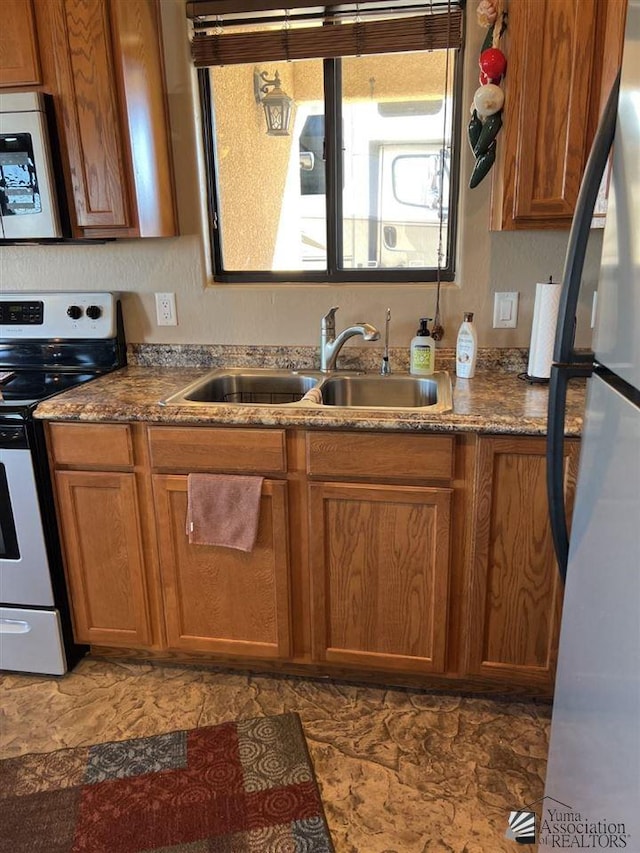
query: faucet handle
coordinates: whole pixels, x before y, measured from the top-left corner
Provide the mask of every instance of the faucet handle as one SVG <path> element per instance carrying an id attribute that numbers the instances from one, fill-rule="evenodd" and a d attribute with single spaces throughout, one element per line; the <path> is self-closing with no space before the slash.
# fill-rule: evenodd
<path id="1" fill-rule="evenodd" d="M 321 324 L 321 330 L 324 332 L 328 332 L 335 335 L 335 314 L 339 308 L 339 306 L 335 306 L 330 308 L 326 314 L 322 317 Z"/>

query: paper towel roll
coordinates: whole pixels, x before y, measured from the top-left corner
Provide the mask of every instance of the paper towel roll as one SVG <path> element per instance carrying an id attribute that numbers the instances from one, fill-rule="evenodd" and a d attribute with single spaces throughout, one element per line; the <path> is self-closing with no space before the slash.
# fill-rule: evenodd
<path id="1" fill-rule="evenodd" d="M 555 283 L 536 283 L 536 292 L 527 373 L 528 377 L 546 379 L 550 377 L 560 297 L 562 285 Z"/>

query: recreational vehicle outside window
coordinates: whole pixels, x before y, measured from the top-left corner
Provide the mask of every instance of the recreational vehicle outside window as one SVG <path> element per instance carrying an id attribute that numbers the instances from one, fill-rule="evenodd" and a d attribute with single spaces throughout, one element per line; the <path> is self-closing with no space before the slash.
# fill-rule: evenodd
<path id="1" fill-rule="evenodd" d="M 351 282 L 452 280 L 454 271 L 461 91 L 459 50 L 453 48 L 329 58 L 215 64 L 199 69 L 207 173 L 210 228 L 215 280 L 225 282 L 311 281 Z M 288 134 L 268 134 L 259 83 L 274 79 L 277 71 L 281 88 L 293 101 Z"/>

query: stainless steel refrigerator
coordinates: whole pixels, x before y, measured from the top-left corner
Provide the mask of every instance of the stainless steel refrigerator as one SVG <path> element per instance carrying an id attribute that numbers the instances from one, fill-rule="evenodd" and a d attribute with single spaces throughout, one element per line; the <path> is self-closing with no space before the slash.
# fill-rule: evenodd
<path id="1" fill-rule="evenodd" d="M 588 163 L 569 240 L 550 387 L 549 410 L 548 487 L 552 527 L 560 571 L 566 579 L 548 766 L 538 848 L 624 849 L 640 853 L 640 0 L 629 0 L 622 69 L 600 125 Z M 599 283 L 594 352 L 588 359 L 574 351 L 574 324 L 583 262 L 595 198 L 613 141 L 612 172 Z M 577 491 L 569 537 L 562 493 L 562 442 L 566 383 L 571 377 L 589 376 Z"/>

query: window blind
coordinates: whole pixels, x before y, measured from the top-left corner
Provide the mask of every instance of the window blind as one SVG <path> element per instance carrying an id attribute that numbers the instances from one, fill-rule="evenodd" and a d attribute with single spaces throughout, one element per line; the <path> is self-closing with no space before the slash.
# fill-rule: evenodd
<path id="1" fill-rule="evenodd" d="M 383 1 L 327 7 L 300 5 L 288 10 L 260 1 L 250 11 L 243 11 L 242 0 L 190 0 L 187 10 L 196 30 L 191 46 L 192 58 L 196 67 L 295 60 L 456 48 L 462 45 L 463 14 L 459 0 L 442 0 L 409 5 L 397 5 Z"/>

